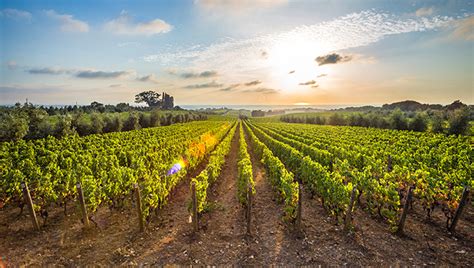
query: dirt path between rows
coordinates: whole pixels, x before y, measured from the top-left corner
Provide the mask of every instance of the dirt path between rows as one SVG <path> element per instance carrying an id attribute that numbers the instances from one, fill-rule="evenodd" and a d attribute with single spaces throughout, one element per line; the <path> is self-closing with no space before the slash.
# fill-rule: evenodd
<path id="1" fill-rule="evenodd" d="M 160 265 L 167 264 L 232 264 L 238 262 L 239 252 L 235 247 L 243 246 L 242 242 L 244 231 L 244 220 L 241 207 L 237 198 L 237 181 L 238 175 L 237 166 L 239 139 L 239 134 L 237 130 L 231 142 L 231 147 L 229 153 L 225 158 L 225 162 L 220 175 L 216 182 L 209 189 L 208 194 L 209 212 L 203 214 L 200 220 L 200 231 L 196 234 L 192 234 L 190 226 L 186 226 L 186 229 L 180 230 L 175 230 L 172 237 L 168 238 L 169 243 L 161 247 L 153 247 L 140 257 L 141 262 Z"/>

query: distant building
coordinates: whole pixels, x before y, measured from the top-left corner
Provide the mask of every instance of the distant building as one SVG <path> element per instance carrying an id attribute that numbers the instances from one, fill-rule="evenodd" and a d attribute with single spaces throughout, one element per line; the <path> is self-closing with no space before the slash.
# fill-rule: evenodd
<path id="1" fill-rule="evenodd" d="M 168 110 L 173 109 L 174 105 L 174 98 L 168 94 L 164 92 L 163 91 L 162 100 L 162 109 Z"/>

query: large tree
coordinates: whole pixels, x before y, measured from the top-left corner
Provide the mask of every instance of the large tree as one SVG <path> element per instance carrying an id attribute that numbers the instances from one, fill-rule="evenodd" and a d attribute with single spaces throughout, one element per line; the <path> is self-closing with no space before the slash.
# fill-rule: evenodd
<path id="1" fill-rule="evenodd" d="M 150 107 L 156 107 L 161 105 L 161 101 L 160 98 L 161 94 L 158 93 L 153 91 L 147 91 L 139 93 L 135 97 L 135 101 L 136 103 L 140 103 L 144 102 Z"/>

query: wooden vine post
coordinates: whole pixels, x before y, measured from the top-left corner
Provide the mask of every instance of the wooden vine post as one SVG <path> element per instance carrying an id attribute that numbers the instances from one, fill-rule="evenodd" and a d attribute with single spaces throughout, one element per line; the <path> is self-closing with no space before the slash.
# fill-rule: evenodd
<path id="1" fill-rule="evenodd" d="M 298 183 L 298 201 L 297 206 L 296 225 L 296 230 L 298 235 L 300 235 L 302 230 L 301 231 L 302 225 L 301 227 L 302 217 L 302 191 L 303 191 L 301 183 Z"/>
<path id="2" fill-rule="evenodd" d="M 409 207 L 412 197 L 414 188 L 415 188 L 414 186 L 410 186 L 405 201 L 403 209 L 402 214 L 399 221 L 397 231 L 398 234 L 403 234 L 403 231 L 406 218 Z"/>
<path id="3" fill-rule="evenodd" d="M 252 199 L 252 185 L 250 184 L 248 184 L 247 197 L 247 235 L 251 236 L 251 217 Z"/>
<path id="4" fill-rule="evenodd" d="M 24 199 L 27 204 L 30 214 L 34 228 L 38 231 L 40 230 L 40 228 L 36 215 L 34 208 L 33 202 L 31 196 L 31 195 L 26 182 L 22 182 L 21 185 L 23 191 Z"/>
<path id="5" fill-rule="evenodd" d="M 82 216 L 84 225 L 87 227 L 89 226 L 89 220 L 87 211 L 84 198 L 83 191 L 83 190 L 80 183 L 77 183 L 76 186 L 78 194 L 78 198 L 81 208 Z"/>
<path id="6" fill-rule="evenodd" d="M 392 164 L 392 160 L 391 155 L 388 155 L 387 171 L 390 172 L 393 170 Z"/>
<path id="7" fill-rule="evenodd" d="M 196 185 L 194 181 L 192 184 L 192 219 L 194 232 L 196 232 L 197 233 L 199 229 L 198 216 L 197 200 Z"/>
<path id="8" fill-rule="evenodd" d="M 457 208 L 452 222 L 448 230 L 451 232 L 455 232 L 455 229 L 458 221 L 461 215 L 468 198 L 470 191 L 470 190 L 468 186 L 465 186 L 463 191 L 462 196 Z"/>
<path id="9" fill-rule="evenodd" d="M 345 216 L 344 229 L 346 231 L 348 231 L 350 229 L 352 221 L 352 211 L 355 200 L 356 190 L 357 192 L 357 187 L 358 186 L 354 185 L 351 193 L 350 202 Z"/>
<path id="10" fill-rule="evenodd" d="M 137 206 L 137 211 L 139 227 L 140 232 L 143 232 L 145 229 L 144 219 L 143 214 L 142 207 L 140 190 L 137 183 L 134 184 L 135 195 Z"/>

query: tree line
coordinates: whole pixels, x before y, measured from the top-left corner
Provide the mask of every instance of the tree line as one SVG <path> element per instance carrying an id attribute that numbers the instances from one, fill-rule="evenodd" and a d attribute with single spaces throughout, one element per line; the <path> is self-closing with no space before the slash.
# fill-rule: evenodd
<path id="1" fill-rule="evenodd" d="M 81 136 L 113 132 L 134 130 L 144 128 L 162 126 L 198 120 L 206 120 L 208 116 L 199 113 L 184 111 L 178 107 L 174 107 L 172 96 L 163 92 L 163 98 L 160 98 L 161 94 L 152 94 L 148 91 L 135 95 L 136 103 L 146 102 L 149 107 L 135 107 L 125 103 L 120 103 L 116 105 L 105 105 L 98 102 L 93 102 L 89 105 L 83 106 L 74 106 L 52 107 L 36 106 L 27 102 L 23 104 L 18 103 L 11 107 L 0 107 L 0 141 L 11 141 L 23 139 L 36 139 L 51 136 L 59 138 L 69 135 L 77 134 Z"/>
<path id="2" fill-rule="evenodd" d="M 293 123 L 302 123 L 323 125 L 346 126 L 355 126 L 402 130 L 410 130 L 419 132 L 430 131 L 434 133 L 440 133 L 460 135 L 470 135 L 470 120 L 472 120 L 472 110 L 468 107 L 463 107 L 455 110 L 433 110 L 410 112 L 404 112 L 399 109 L 375 111 L 346 113 L 337 112 L 333 112 L 329 117 L 315 114 L 293 114 L 281 116 L 280 120 L 284 122 Z"/>

